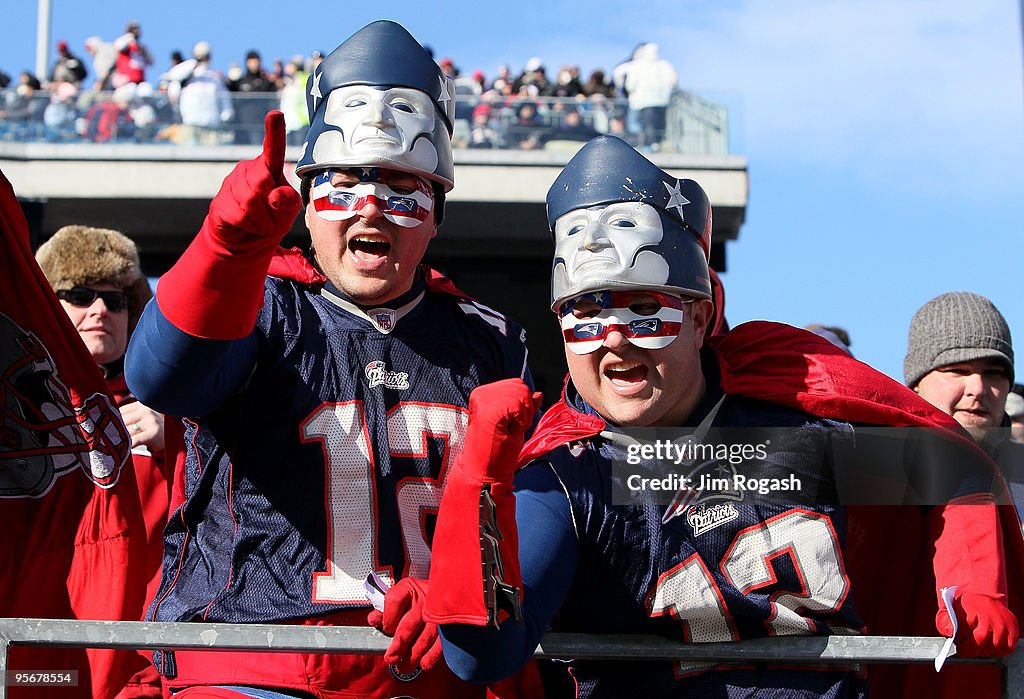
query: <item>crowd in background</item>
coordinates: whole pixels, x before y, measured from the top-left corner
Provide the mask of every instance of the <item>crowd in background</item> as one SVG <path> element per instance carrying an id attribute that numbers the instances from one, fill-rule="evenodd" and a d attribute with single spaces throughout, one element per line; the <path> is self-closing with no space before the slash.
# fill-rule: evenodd
<path id="1" fill-rule="evenodd" d="M 264 113 L 279 108 L 285 115 L 289 145 L 300 145 L 308 123 L 305 105 L 306 79 L 324 57 L 319 51 L 265 62 L 258 49 L 249 50 L 242 61 L 233 61 L 225 74 L 212 66 L 213 47 L 206 41 L 196 41 L 188 58 L 176 49 L 165 66 L 158 66 L 142 39 L 141 23 L 131 20 L 122 35 L 108 42 L 95 35 L 84 40 L 82 56 L 75 53 L 64 39 L 57 42 L 57 59 L 46 77 L 23 71 L 15 79 L 0 70 L 0 140 L 63 142 L 115 142 L 217 145 L 259 143 Z M 451 57 L 442 57 L 436 62 L 455 84 L 456 114 L 454 146 L 464 148 L 508 148 L 530 150 L 589 140 L 598 134 L 613 134 L 642 149 L 659 150 L 665 138 L 666 108 L 678 88 L 676 70 L 658 55 L 657 44 L 643 43 L 611 71 L 596 67 L 585 76 L 578 65 L 563 65 L 551 74 L 540 57 L 529 58 L 518 72 L 506 63 L 491 78 L 482 70 L 462 71 Z"/>

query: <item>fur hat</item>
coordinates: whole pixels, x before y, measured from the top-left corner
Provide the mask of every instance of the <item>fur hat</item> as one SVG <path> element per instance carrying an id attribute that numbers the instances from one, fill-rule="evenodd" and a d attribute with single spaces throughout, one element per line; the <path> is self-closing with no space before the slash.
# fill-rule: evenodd
<path id="1" fill-rule="evenodd" d="M 134 329 L 145 305 L 153 296 L 148 281 L 142 273 L 137 248 L 133 241 L 118 231 L 78 225 L 69 225 L 60 229 L 37 250 L 36 260 L 54 291 L 80 286 L 108 283 L 123 289 L 128 295 L 128 332 L 130 336 Z"/>

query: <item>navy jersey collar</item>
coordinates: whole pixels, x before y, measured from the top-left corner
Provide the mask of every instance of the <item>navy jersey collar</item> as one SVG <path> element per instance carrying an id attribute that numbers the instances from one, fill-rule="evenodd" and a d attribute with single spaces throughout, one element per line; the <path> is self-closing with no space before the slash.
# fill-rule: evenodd
<path id="1" fill-rule="evenodd" d="M 323 284 L 323 288 L 334 296 L 340 298 L 364 311 L 379 308 L 399 309 L 408 304 L 425 291 L 426 283 L 421 269 L 417 269 L 413 284 L 409 291 L 392 300 L 380 304 L 364 305 L 353 301 L 350 296 L 339 289 L 328 279 Z"/>

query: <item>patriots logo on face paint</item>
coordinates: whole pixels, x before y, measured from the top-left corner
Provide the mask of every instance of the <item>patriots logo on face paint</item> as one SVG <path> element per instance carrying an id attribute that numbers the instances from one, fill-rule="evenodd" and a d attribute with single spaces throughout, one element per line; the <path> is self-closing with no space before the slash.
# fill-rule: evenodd
<path id="1" fill-rule="evenodd" d="M 338 190 L 332 190 L 327 194 L 328 203 L 333 206 L 346 209 L 351 209 L 356 202 L 357 198 L 354 193 Z"/>
<path id="2" fill-rule="evenodd" d="M 655 291 L 598 291 L 583 294 L 564 303 L 560 309 L 561 323 L 565 343 L 572 352 L 579 355 L 588 354 L 597 350 L 613 330 L 619 332 L 632 344 L 645 349 L 660 349 L 669 345 L 680 332 L 684 318 L 683 306 L 690 302 L 678 296 Z"/>
<path id="3" fill-rule="evenodd" d="M 416 200 L 410 197 L 390 197 L 388 200 L 388 208 L 394 212 L 403 212 L 410 215 L 414 215 L 418 206 Z"/>
<path id="4" fill-rule="evenodd" d="M 344 183 L 334 184 L 334 177 L 339 174 L 339 170 L 325 170 L 314 177 L 310 195 L 315 210 L 320 217 L 329 221 L 341 221 L 353 218 L 365 207 L 372 203 L 380 209 L 386 219 L 402 227 L 411 228 L 421 225 L 433 209 L 433 193 L 421 178 L 415 178 L 416 189 L 413 193 L 395 192 L 384 179 L 388 176 L 379 168 L 350 168 L 344 172 L 350 176 L 354 175 L 360 180 L 357 184 Z"/>
<path id="5" fill-rule="evenodd" d="M 661 321 L 656 318 L 648 318 L 650 319 L 636 320 L 629 323 L 630 331 L 635 335 L 644 335 L 655 334 L 661 331 Z"/>
<path id="6" fill-rule="evenodd" d="M 575 337 L 582 339 L 590 339 L 604 335 L 603 334 L 603 326 L 599 323 L 589 323 L 575 326 L 573 330 Z"/>

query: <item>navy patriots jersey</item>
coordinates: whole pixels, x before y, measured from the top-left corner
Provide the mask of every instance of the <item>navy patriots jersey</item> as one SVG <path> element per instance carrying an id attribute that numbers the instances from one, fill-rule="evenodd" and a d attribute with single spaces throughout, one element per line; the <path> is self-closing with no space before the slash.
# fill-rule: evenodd
<path id="1" fill-rule="evenodd" d="M 688 498 L 651 490 L 626 494 L 620 486 L 629 474 L 665 473 L 648 462 L 630 464 L 630 435 L 616 429 L 580 434 L 527 465 L 516 476 L 516 515 L 524 589 L 522 626 L 508 619 L 497 629 L 443 624 L 446 660 L 459 677 L 478 679 L 504 676 L 530 655 L 545 630 L 602 634 L 656 634 L 688 642 L 723 642 L 778 635 L 823 635 L 864 633 L 842 555 L 847 533 L 847 513 L 838 503 L 834 461 L 846 455 L 858 429 L 847 422 L 819 418 L 775 404 L 730 394 L 723 398 L 703 443 L 712 444 L 741 430 L 754 441 L 768 435 L 763 455 L 733 465 L 736 473 L 782 481 L 792 476 L 801 482 L 798 490 L 755 496 L 748 492 L 706 490 Z M 843 668 L 720 667 L 711 662 L 576 661 L 549 664 L 544 673 L 552 696 L 566 690 L 586 698 L 634 696 L 639 682 L 645 697 L 858 697 L 863 691 L 863 678 Z M 569 382 L 564 400 L 554 409 L 576 414 L 592 413 Z M 701 474 L 720 474 L 715 460 L 680 469 L 697 483 Z M 700 421 L 723 396 L 709 380 L 709 394 L 694 413 Z M 569 420 L 554 420 L 551 429 L 562 433 Z"/>
<path id="2" fill-rule="evenodd" d="M 781 496 L 757 496 L 733 490 L 718 495 L 705 491 L 690 502 L 665 504 L 664 492 L 656 499 L 651 491 L 638 491 L 630 502 L 618 500 L 612 484 L 624 474 L 612 465 L 627 463 L 627 445 L 600 435 L 575 448 L 561 447 L 546 458 L 568 496 L 579 552 L 574 581 L 555 619 L 554 630 L 595 633 L 653 633 L 689 642 L 722 642 L 777 635 L 821 635 L 862 633 L 864 626 L 856 612 L 842 554 L 846 531 L 846 512 L 838 506 L 831 466 L 832 455 L 853 439 L 854 429 L 849 423 L 815 418 L 796 411 L 749 398 L 726 396 L 713 424 L 717 427 L 781 428 L 766 448 L 766 458 L 749 460 L 735 467 L 737 473 L 784 480 L 792 475 L 800 479 L 800 489 Z M 644 684 L 665 682 L 664 693 L 652 691 L 649 696 L 673 696 L 672 681 L 707 671 L 712 664 L 661 663 L 644 672 Z M 573 662 L 573 676 L 580 685 L 636 680 L 636 675 L 609 663 Z M 719 470 L 696 467 L 690 475 L 696 484 L 702 471 L 712 476 Z M 604 686 L 598 696 L 616 696 Z M 641 462 L 634 472 L 645 471 Z"/>
<path id="3" fill-rule="evenodd" d="M 476 385 L 510 377 L 528 377 L 523 329 L 505 317 L 473 301 L 419 286 L 399 308 L 363 311 L 328 290 L 269 277 L 255 332 L 254 352 L 241 358 L 252 366 L 243 388 L 208 416 L 188 420 L 184 503 L 173 513 L 166 529 L 162 585 L 150 612 L 151 619 L 262 622 L 315 617 L 343 609 L 368 606 L 362 583 L 371 571 L 391 581 L 407 576 L 428 577 L 431 533 L 446 470 L 461 449 L 467 418 L 468 395 Z"/>

